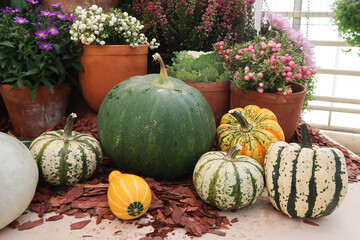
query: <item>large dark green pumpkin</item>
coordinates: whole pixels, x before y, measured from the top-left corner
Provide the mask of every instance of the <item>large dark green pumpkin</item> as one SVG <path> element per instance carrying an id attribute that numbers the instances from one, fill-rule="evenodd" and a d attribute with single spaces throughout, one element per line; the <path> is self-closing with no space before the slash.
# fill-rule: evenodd
<path id="1" fill-rule="evenodd" d="M 175 78 L 168 77 L 163 67 L 162 72 L 158 74 L 151 74 L 144 76 L 136 76 L 122 82 L 113 88 L 106 96 L 100 108 L 98 115 L 98 132 L 100 140 L 105 152 L 110 158 L 121 170 L 129 171 L 142 176 L 166 179 L 178 178 L 191 173 L 198 159 L 213 146 L 216 132 L 214 116 L 211 109 L 203 95 L 196 89 Z"/>

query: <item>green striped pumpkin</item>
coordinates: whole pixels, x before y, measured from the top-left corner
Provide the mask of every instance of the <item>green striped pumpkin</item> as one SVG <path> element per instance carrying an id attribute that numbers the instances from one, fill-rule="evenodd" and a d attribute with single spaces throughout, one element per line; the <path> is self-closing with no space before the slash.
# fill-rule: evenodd
<path id="1" fill-rule="evenodd" d="M 29 149 L 33 154 L 38 165 L 40 175 L 42 179 L 51 184 L 56 185 L 72 185 L 85 180 L 91 176 L 99 166 L 102 160 L 102 152 L 100 144 L 94 137 L 88 134 L 82 134 L 72 131 L 73 122 L 76 114 L 72 113 L 67 119 L 64 130 L 52 131 L 46 132 L 42 134 L 32 142 Z"/>
<path id="2" fill-rule="evenodd" d="M 277 210 L 281 211 L 290 217 L 309 218 L 315 218 L 331 214 L 340 204 L 344 198 L 347 191 L 348 177 L 345 158 L 340 150 L 332 148 L 320 148 L 312 145 L 309 133 L 306 124 L 301 124 L 302 138 L 301 146 L 294 143 L 289 144 L 281 141 L 272 144 L 268 150 L 265 157 L 265 178 L 267 190 L 272 204 Z"/>
<path id="3" fill-rule="evenodd" d="M 128 171 L 146 177 L 152 177 L 162 179 L 171 179 L 183 177 L 192 173 L 194 167 L 199 157 L 213 147 L 216 133 L 215 120 L 211 109 L 201 92 L 178 79 L 167 76 L 165 66 L 159 54 L 153 55 L 161 64 L 160 74 L 150 74 L 143 76 L 136 76 L 122 82 L 113 88 L 107 95 L 101 105 L 98 116 L 98 132 L 100 141 L 106 153 L 117 166 L 124 171 Z"/>
<path id="4" fill-rule="evenodd" d="M 238 209 L 254 203 L 261 195 L 264 189 L 264 174 L 262 166 L 255 160 L 245 155 L 237 155 L 241 148 L 241 147 L 238 143 L 227 152 L 217 151 L 208 152 L 201 156 L 195 167 L 193 174 L 193 182 L 195 189 L 200 197 L 208 204 L 223 210 L 227 210 Z"/>

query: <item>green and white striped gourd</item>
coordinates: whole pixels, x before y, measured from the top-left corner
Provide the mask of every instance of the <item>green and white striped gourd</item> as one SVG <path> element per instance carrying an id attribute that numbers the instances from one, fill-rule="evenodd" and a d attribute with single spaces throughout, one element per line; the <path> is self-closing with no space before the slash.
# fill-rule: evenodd
<path id="1" fill-rule="evenodd" d="M 264 166 L 266 187 L 272 204 L 275 208 L 284 213 L 290 217 L 309 218 L 316 218 L 330 214 L 340 205 L 346 194 L 348 182 L 348 175 L 344 155 L 338 149 L 330 148 L 320 148 L 316 146 L 312 146 L 311 140 L 306 123 L 301 123 L 301 133 L 302 137 L 301 146 L 295 143 L 290 144 L 280 141 L 272 144 L 266 153 Z"/>
<path id="2" fill-rule="evenodd" d="M 72 113 L 68 118 L 65 125 L 64 130 L 53 131 L 45 132 L 33 141 L 29 148 L 36 160 L 41 178 L 47 182 L 54 185 L 72 185 L 85 180 L 91 176 L 99 166 L 102 160 L 102 152 L 100 144 L 95 137 L 88 134 L 81 134 L 72 130 L 73 121 L 77 114 Z"/>
<path id="3" fill-rule="evenodd" d="M 264 189 L 264 174 L 262 166 L 255 160 L 245 155 L 237 155 L 240 150 L 241 152 L 241 147 L 238 143 L 227 152 L 217 151 L 208 152 L 202 155 L 195 167 L 193 174 L 193 182 L 195 189 L 200 197 L 208 204 L 223 210 L 227 210 L 238 209 L 254 203 L 260 196 Z"/>

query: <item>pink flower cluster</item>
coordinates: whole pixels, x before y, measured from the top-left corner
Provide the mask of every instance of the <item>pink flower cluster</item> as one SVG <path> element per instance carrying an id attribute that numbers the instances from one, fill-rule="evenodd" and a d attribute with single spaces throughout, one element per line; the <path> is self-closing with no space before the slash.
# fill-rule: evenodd
<path id="1" fill-rule="evenodd" d="M 297 31 L 293 29 L 288 19 L 284 18 L 281 14 L 275 14 L 271 12 L 267 12 L 265 15 L 265 20 L 270 26 L 272 28 L 283 31 L 288 33 L 289 38 L 299 46 L 300 46 L 300 50 L 304 53 L 304 58 L 303 60 L 304 64 L 308 65 L 312 68 L 315 69 L 317 68 L 313 59 L 313 53 L 314 55 L 313 49 L 315 45 L 308 42 L 306 38 L 303 35 L 301 31 Z"/>
<path id="2" fill-rule="evenodd" d="M 279 35 L 268 39 L 265 37 L 257 37 L 256 40 L 241 44 L 237 44 L 231 47 L 227 45 L 223 40 L 215 44 L 215 49 L 224 60 L 228 69 L 232 74 L 233 82 L 240 88 L 244 90 L 251 89 L 260 92 L 276 92 L 284 95 L 291 94 L 292 90 L 287 83 L 289 81 L 305 82 L 317 73 L 315 69 L 303 63 L 304 54 L 299 52 L 299 46 L 294 43 L 289 42 L 288 34 L 279 34 Z"/>

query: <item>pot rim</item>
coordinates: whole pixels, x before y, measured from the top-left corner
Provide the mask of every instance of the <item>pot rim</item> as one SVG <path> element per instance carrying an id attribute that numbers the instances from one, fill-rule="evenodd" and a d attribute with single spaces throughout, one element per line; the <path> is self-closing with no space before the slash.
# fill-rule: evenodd
<path id="1" fill-rule="evenodd" d="M 292 81 L 288 81 L 289 85 L 294 85 L 302 89 L 302 90 L 291 93 L 293 94 L 286 95 L 282 95 L 280 96 L 286 97 L 290 97 L 296 95 L 305 95 L 306 93 L 306 87 L 303 85 L 299 83 Z M 238 89 L 236 85 L 232 82 L 231 83 L 231 88 L 233 89 L 234 87 L 240 91 L 245 92 L 246 94 L 246 92 L 240 89 Z M 264 94 L 266 96 L 277 94 L 275 93 L 264 92 L 260 94 Z M 247 92 L 250 91 L 257 91 L 255 90 L 248 89 Z"/>
<path id="2" fill-rule="evenodd" d="M 83 53 L 82 56 L 109 56 L 130 55 L 147 55 L 148 53 L 148 45 L 144 44 L 142 44 L 135 48 L 134 48 L 129 45 L 82 45 L 83 49 Z"/>

